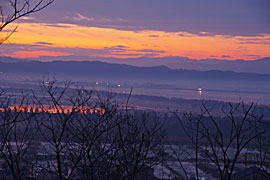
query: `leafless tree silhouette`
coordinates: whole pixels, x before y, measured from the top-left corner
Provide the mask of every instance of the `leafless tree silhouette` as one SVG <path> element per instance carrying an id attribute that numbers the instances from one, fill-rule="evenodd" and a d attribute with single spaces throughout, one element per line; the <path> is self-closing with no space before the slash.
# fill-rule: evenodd
<path id="1" fill-rule="evenodd" d="M 48 179 L 102 179 L 106 180 L 117 179 L 146 179 L 154 173 L 148 175 L 152 168 L 163 166 L 170 171 L 172 177 L 179 177 L 183 179 L 199 179 L 204 176 L 210 178 L 229 180 L 240 167 L 248 167 L 248 165 L 256 165 L 265 171 L 269 170 L 269 117 L 264 116 L 263 109 L 258 108 L 256 104 L 236 104 L 226 103 L 222 109 L 223 115 L 217 116 L 212 115 L 211 109 L 203 102 L 200 114 L 189 112 L 173 112 L 173 116 L 177 119 L 189 143 L 184 145 L 168 141 L 164 142 L 166 137 L 164 132 L 163 125 L 160 120 L 162 116 L 156 112 L 136 111 L 129 108 L 128 103 L 129 97 L 126 104 L 120 104 L 111 92 L 99 92 L 87 90 L 68 81 L 64 83 L 49 79 L 45 79 L 40 83 L 41 90 L 29 95 L 22 94 L 16 97 L 1 91 L 0 96 L 0 155 L 5 164 L 6 173 L 12 175 L 13 179 L 31 178 Z M 176 161 L 180 170 L 171 165 L 172 161 Z M 190 170 L 186 164 L 192 164 Z"/>
<path id="2" fill-rule="evenodd" d="M 21 18 L 40 11 L 42 10 L 54 2 L 54 0 L 9 0 L 5 1 L 0 1 L 1 2 L 0 7 L 0 16 L 1 20 L 0 25 L 0 32 L 4 32 L 2 31 L 10 24 Z M 8 34 L 0 39 L 0 44 L 1 44 L 5 41 L 16 31 L 17 27 L 16 25 L 16 27 L 9 31 Z M 8 10 L 4 11 L 4 8 Z"/>
<path id="3" fill-rule="evenodd" d="M 2 94 L 0 108 L 1 106 L 0 117 L 0 155 L 4 162 L 6 168 L 1 171 L 10 171 L 13 179 L 16 180 L 20 180 L 30 176 L 26 176 L 25 171 L 29 171 L 32 170 L 32 158 L 29 158 L 30 150 L 32 146 L 36 132 L 35 128 L 33 128 L 33 117 L 35 114 L 27 109 L 29 101 L 30 100 L 28 96 L 22 93 L 19 97 L 11 95 L 7 96 L 2 96 L 5 94 Z M 13 106 L 13 109 L 9 108 Z M 0 178 L 5 178 L 4 176 Z M 31 155 L 34 156 L 34 154 Z"/>
<path id="4" fill-rule="evenodd" d="M 183 171 L 186 179 L 195 178 L 199 179 L 206 176 L 205 171 L 216 178 L 223 180 L 230 180 L 237 167 L 237 163 L 245 163 L 245 155 L 248 151 L 248 147 L 251 146 L 254 151 L 258 148 L 253 146 L 257 143 L 258 138 L 263 137 L 267 139 L 269 140 L 269 136 L 266 138 L 266 134 L 267 130 L 265 125 L 261 124 L 264 122 L 264 117 L 258 113 L 256 104 L 252 103 L 248 105 L 242 103 L 234 104 L 228 103 L 224 105 L 222 109 L 224 116 L 217 117 L 213 116 L 209 107 L 203 101 L 200 115 L 190 112 L 183 112 L 185 113 L 174 112 L 181 125 L 182 129 L 190 140 L 191 146 L 190 148 L 171 148 Z M 191 159 L 194 163 L 195 171 L 192 176 L 184 167 L 184 159 Z M 266 151 L 261 149 L 267 155 Z"/>
<path id="5" fill-rule="evenodd" d="M 139 115 L 129 110 L 127 105 L 118 104 L 112 97 L 110 92 L 101 94 L 72 86 L 70 82 L 66 82 L 62 87 L 58 86 L 54 80 L 51 81 L 47 80 L 41 84 L 42 90 L 42 96 L 34 97 L 36 104 L 44 111 L 50 111 L 54 113 L 41 113 L 35 117 L 39 131 L 44 141 L 42 149 L 42 154 L 46 154 L 46 160 L 39 164 L 39 168 L 47 172 L 48 178 L 56 177 L 59 179 L 71 179 L 77 176 L 83 179 L 133 179 L 142 175 L 154 165 L 158 162 L 162 144 L 165 137 L 158 115 L 154 113 L 141 113 Z M 68 111 L 66 107 L 72 107 Z"/>

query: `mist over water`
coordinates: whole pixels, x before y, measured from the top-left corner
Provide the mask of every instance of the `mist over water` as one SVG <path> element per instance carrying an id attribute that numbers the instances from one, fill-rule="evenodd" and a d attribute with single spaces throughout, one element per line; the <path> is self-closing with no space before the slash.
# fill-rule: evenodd
<path id="1" fill-rule="evenodd" d="M 2 63 L 0 67 L 0 87 L 4 88 L 25 89 L 29 89 L 31 85 L 38 87 L 40 81 L 46 76 L 53 75 L 60 81 L 70 80 L 89 89 L 101 91 L 111 90 L 118 93 L 128 94 L 133 87 L 132 95 L 137 95 L 158 96 L 170 98 L 179 98 L 197 100 L 213 100 L 231 102 L 253 102 L 268 105 L 270 104 L 270 74 L 239 73 L 228 71 L 210 71 L 180 70 L 174 70 L 164 67 L 138 67 L 126 65 L 113 64 L 98 62 L 70 62 L 56 61 L 48 63 L 44 63 L 35 61 L 24 63 Z"/>
<path id="2" fill-rule="evenodd" d="M 114 92 L 124 93 L 128 93 L 133 86 L 133 94 L 139 95 L 160 96 L 170 98 L 179 98 L 201 100 L 213 100 L 231 102 L 241 102 L 239 101 L 248 102 L 253 102 L 261 104 L 270 105 L 270 86 L 267 82 L 261 81 L 263 82 L 247 81 L 242 82 L 236 81 L 203 81 L 190 80 L 186 81 L 182 81 L 172 82 L 168 81 L 166 82 L 162 81 L 158 82 L 156 81 L 151 83 L 147 82 L 142 84 L 137 84 L 133 85 L 130 83 L 125 84 L 125 86 L 114 88 Z M 101 89 L 103 87 L 98 87 Z"/>

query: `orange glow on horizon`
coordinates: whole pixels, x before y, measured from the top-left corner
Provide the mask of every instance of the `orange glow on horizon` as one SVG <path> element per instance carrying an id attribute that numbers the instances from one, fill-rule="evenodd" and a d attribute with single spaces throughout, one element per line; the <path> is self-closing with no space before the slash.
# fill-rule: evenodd
<path id="1" fill-rule="evenodd" d="M 14 33 L 9 40 L 10 43 L 21 44 L 36 45 L 37 42 L 46 42 L 52 45 L 44 45 L 38 49 L 33 48 L 31 51 L 21 49 L 9 54 L 3 54 L 7 56 L 25 58 L 29 57 L 34 58 L 40 56 L 63 56 L 72 55 L 91 56 L 110 57 L 127 58 L 151 55 L 151 52 L 144 52 L 139 50 L 148 49 L 154 50 L 152 53 L 157 55 L 153 57 L 176 56 L 180 56 L 195 59 L 203 59 L 213 57 L 220 59 L 229 59 L 227 60 L 241 59 L 252 60 L 258 57 L 270 57 L 270 34 L 266 35 L 253 37 L 231 36 L 225 36 L 219 35 L 211 36 L 207 36 L 207 32 L 204 32 L 199 35 L 182 32 L 143 31 L 137 32 L 112 29 L 106 28 L 88 27 L 66 24 L 58 24 L 58 26 L 49 26 L 48 24 L 28 23 L 23 23 L 19 25 L 18 32 Z M 103 52 L 105 51 L 109 51 L 107 48 L 120 45 L 125 47 L 124 52 L 110 51 L 110 53 Z M 87 49 L 93 50 L 97 50 L 97 52 L 92 54 L 87 52 Z M 57 51 L 53 50 L 57 47 Z M 83 52 L 79 50 L 83 48 Z M 163 53 L 160 51 L 166 51 Z"/>

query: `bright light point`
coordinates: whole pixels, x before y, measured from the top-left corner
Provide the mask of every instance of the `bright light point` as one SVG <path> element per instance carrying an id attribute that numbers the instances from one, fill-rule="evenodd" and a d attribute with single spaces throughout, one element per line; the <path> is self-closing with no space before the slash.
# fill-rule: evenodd
<path id="1" fill-rule="evenodd" d="M 202 88 L 198 88 L 199 97 L 200 96 L 202 96 Z"/>
<path id="2" fill-rule="evenodd" d="M 96 85 L 100 84 L 98 83 L 100 82 L 96 82 Z"/>
<path id="3" fill-rule="evenodd" d="M 119 85 L 118 83 L 117 87 L 121 87 L 120 83 Z"/>

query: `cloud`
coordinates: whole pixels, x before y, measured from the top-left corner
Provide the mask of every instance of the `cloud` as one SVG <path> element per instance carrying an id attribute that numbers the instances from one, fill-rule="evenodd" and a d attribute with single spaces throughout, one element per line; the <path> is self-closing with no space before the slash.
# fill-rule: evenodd
<path id="1" fill-rule="evenodd" d="M 49 56 L 49 55 L 53 57 L 62 56 L 67 56 L 71 54 L 67 53 L 54 51 L 16 51 L 11 55 L 14 57 L 32 58 L 37 58 L 41 56 Z"/>
<path id="2" fill-rule="evenodd" d="M 158 38 L 160 36 L 158 35 L 149 35 L 149 37 Z"/>
<path id="3" fill-rule="evenodd" d="M 270 38 L 269 37 L 265 37 L 261 35 L 262 36 L 248 37 L 240 37 L 235 39 L 238 40 L 240 44 L 259 44 L 266 45 L 268 44 L 269 46 L 270 42 Z"/>
<path id="4" fill-rule="evenodd" d="M 270 38 L 263 38 L 265 36 L 262 35 L 258 35 L 260 36 L 252 37 L 240 37 L 236 38 L 237 40 L 242 41 L 258 41 L 262 40 L 262 37 L 264 41 L 265 40 L 270 40 Z"/>
<path id="5" fill-rule="evenodd" d="M 21 17 L 21 19 L 28 20 L 33 20 L 35 18 L 33 17 Z"/>
<path id="6" fill-rule="evenodd" d="M 145 54 L 140 54 L 136 53 L 138 54 L 134 53 L 126 53 L 128 54 L 124 53 L 126 54 L 113 54 L 116 56 L 143 56 Z"/>
<path id="7" fill-rule="evenodd" d="M 104 27 L 117 29 L 134 31 L 151 30 L 156 30 L 168 32 L 186 32 L 199 35 L 231 35 L 236 36 L 241 35 L 246 36 L 264 34 L 269 34 L 270 23 L 269 19 L 270 15 L 269 9 L 270 5 L 270 0 L 228 0 L 224 1 L 208 0 L 201 1 L 189 0 L 173 0 L 169 1 L 161 0 L 138 0 L 134 1 L 120 0 L 109 1 L 101 0 L 86 1 L 82 0 L 57 0 L 52 6 L 41 13 L 35 14 L 35 19 L 22 20 L 26 22 L 41 22 L 55 24 L 62 23 L 93 27 Z"/>
<path id="8" fill-rule="evenodd" d="M 269 45 L 270 43 L 270 41 L 243 41 L 239 43 L 242 44 L 256 44 Z"/>
<path id="9" fill-rule="evenodd" d="M 70 28 L 73 27 L 69 24 L 58 24 L 60 23 L 52 24 L 53 23 L 47 24 L 48 23 L 44 24 L 40 24 L 43 26 L 53 27 L 62 28 Z"/>
<path id="10" fill-rule="evenodd" d="M 183 37 L 195 37 L 196 35 L 197 34 L 193 34 L 185 32 L 180 32 L 179 31 L 178 36 Z"/>
<path id="11" fill-rule="evenodd" d="M 53 43 L 43 42 L 35 42 L 36 45 L 55 45 Z"/>
<path id="12" fill-rule="evenodd" d="M 200 32 L 196 35 L 203 36 L 214 36 L 217 35 L 211 32 Z"/>
<path id="13" fill-rule="evenodd" d="M 127 50 L 129 47 L 121 45 L 115 45 L 117 46 L 105 47 L 104 46 L 104 50 L 108 50 L 108 51 L 116 53 L 114 52 L 125 52 L 129 51 Z"/>
<path id="14" fill-rule="evenodd" d="M 5 30 L 5 29 L 0 32 L 3 32 L 10 33 L 14 32 L 14 33 L 18 31 L 16 29 L 15 32 L 13 28 L 13 30 Z"/>
<path id="15" fill-rule="evenodd" d="M 224 58 L 233 58 L 233 56 L 226 55 L 224 55 L 220 57 Z"/>
<path id="16" fill-rule="evenodd" d="M 52 52 L 55 54 L 65 54 L 79 56 L 89 56 L 87 57 L 96 56 L 104 56 L 108 57 L 123 56 L 154 56 L 161 55 L 159 54 L 166 52 L 152 49 L 132 49 L 129 47 L 121 45 L 112 46 L 110 47 L 106 47 L 99 49 L 90 48 L 68 47 L 59 47 L 55 46 L 51 47 L 52 43 L 44 42 L 37 42 L 33 45 L 25 44 L 2 44 L 3 51 L 1 53 L 0 51 L 0 55 L 12 55 L 14 56 L 19 55 L 21 58 L 24 54 L 28 57 L 30 57 L 32 53 L 35 58 L 39 52 L 42 52 L 40 56 L 49 54 L 46 52 Z"/>
<path id="17" fill-rule="evenodd" d="M 151 53 L 166 53 L 166 51 L 157 50 L 151 49 L 132 49 L 129 47 L 121 45 L 116 45 L 118 46 L 104 47 L 104 49 L 109 51 L 113 53 L 129 52 L 135 52 L 148 53 L 146 54 Z M 142 55 L 141 53 L 140 55 Z"/>
<path id="18" fill-rule="evenodd" d="M 95 20 L 95 18 L 91 18 L 84 16 L 79 13 L 76 15 L 79 17 L 74 17 L 75 20 L 80 20 L 93 21 Z"/>
<path id="19" fill-rule="evenodd" d="M 126 48 L 124 49 L 128 48 L 129 48 L 129 47 L 122 45 L 116 45 L 118 46 L 113 46 L 111 47 L 118 48 Z"/>

